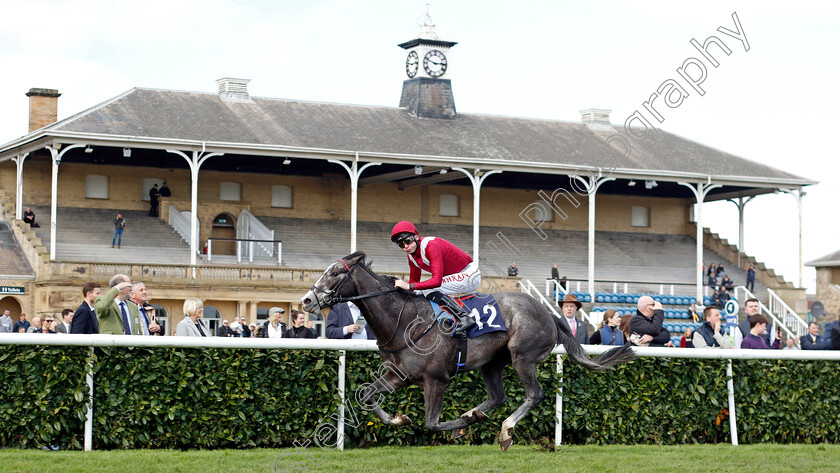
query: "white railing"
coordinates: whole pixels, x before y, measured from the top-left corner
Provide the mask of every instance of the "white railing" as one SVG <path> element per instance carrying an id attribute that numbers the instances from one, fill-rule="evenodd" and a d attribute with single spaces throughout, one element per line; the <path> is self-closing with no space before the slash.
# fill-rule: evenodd
<path id="1" fill-rule="evenodd" d="M 274 239 L 274 231 L 269 229 L 257 218 L 246 209 L 242 209 L 237 224 L 237 229 L 236 233 L 237 239 L 244 240 L 254 240 L 248 244 L 242 246 L 243 254 L 237 253 L 241 261 L 242 254 L 247 257 L 252 261 L 254 257 L 266 257 L 271 258 L 275 256 L 275 251 L 273 243 Z"/>
<path id="2" fill-rule="evenodd" d="M 345 390 L 346 368 L 345 351 L 378 351 L 375 340 L 314 339 L 231 338 L 221 337 L 153 337 L 134 335 L 129 336 L 121 335 L 0 334 L 0 345 L 31 345 L 110 347 L 158 347 L 282 349 L 330 350 L 339 351 L 339 363 L 337 384 L 340 401 L 338 416 L 338 450 L 344 450 L 344 407 L 348 401 Z M 730 414 L 731 443 L 737 446 L 737 424 L 733 374 L 731 361 L 755 359 L 776 360 L 819 360 L 840 361 L 840 351 L 812 350 L 761 350 L 739 349 L 695 349 L 644 347 L 632 347 L 638 357 L 671 358 L 716 359 L 728 359 L 727 368 L 728 407 Z M 84 435 L 86 452 L 92 450 L 94 374 L 92 365 L 88 365 L 87 380 L 89 396 Z M 563 396 L 562 391 L 556 394 L 555 445 L 560 447 L 562 435 L 562 414 Z M 565 348 L 557 345 L 551 353 L 557 355 L 556 372 L 562 377 Z M 583 345 L 584 352 L 588 355 L 599 355 L 615 347 L 598 345 Z"/>
<path id="3" fill-rule="evenodd" d="M 560 315 L 555 308 L 556 306 L 552 305 L 539 291 L 536 287 L 531 281 L 526 279 L 521 280 L 516 282 L 518 283 L 521 289 L 521 292 L 525 293 L 537 299 L 555 316 L 559 318 Z"/>
<path id="4" fill-rule="evenodd" d="M 673 283 L 638 281 L 620 281 L 598 280 L 594 283 L 595 292 L 630 293 L 656 294 L 663 295 L 678 295 L 693 296 L 696 288 L 696 283 Z M 574 292 L 582 292 L 589 293 L 588 284 L 587 280 L 571 279 L 567 279 L 567 285 L 570 289 L 574 287 Z M 553 279 L 546 279 L 546 296 L 552 297 L 552 286 L 560 283 Z"/>
<path id="5" fill-rule="evenodd" d="M 182 212 L 178 210 L 175 206 L 171 205 L 168 207 L 169 211 L 168 221 L 170 225 L 173 229 L 181 238 L 184 241 L 189 245 L 191 245 L 191 221 L 190 223 L 191 213 L 186 211 Z M 200 227 L 199 222 L 196 220 L 197 238 Z M 199 248 L 197 244 L 195 248 Z"/>
<path id="6" fill-rule="evenodd" d="M 795 332 L 797 340 L 808 333 L 808 323 L 787 305 L 772 289 L 768 288 L 767 290 L 769 297 L 769 309 L 783 322 L 784 326 Z"/>
<path id="7" fill-rule="evenodd" d="M 807 333 L 807 324 L 802 321 L 804 328 L 799 334 L 800 330 L 794 322 L 790 327 L 780 319 L 776 312 L 759 300 L 760 313 L 764 314 L 773 322 L 773 326 L 781 329 L 787 334 L 789 338 L 793 338 L 795 343 L 799 344 L 800 337 Z M 735 299 L 743 306 L 745 300 L 751 298 L 759 299 L 754 294 L 743 286 L 736 286 L 735 291 Z M 775 339 L 775 330 L 770 330 L 771 341 Z M 743 296 L 739 295 L 740 291 L 744 293 Z M 768 287 L 768 293 L 772 292 Z"/>

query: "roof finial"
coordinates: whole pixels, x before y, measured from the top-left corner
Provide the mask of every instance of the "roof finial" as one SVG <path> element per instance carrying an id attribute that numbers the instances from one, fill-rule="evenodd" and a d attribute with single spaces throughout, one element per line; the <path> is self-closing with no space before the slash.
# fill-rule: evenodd
<path id="1" fill-rule="evenodd" d="M 440 39 L 435 32 L 435 26 L 432 18 L 430 12 L 430 7 L 427 2 L 425 14 L 419 19 L 420 32 L 418 36 L 420 39 L 439 40 Z"/>

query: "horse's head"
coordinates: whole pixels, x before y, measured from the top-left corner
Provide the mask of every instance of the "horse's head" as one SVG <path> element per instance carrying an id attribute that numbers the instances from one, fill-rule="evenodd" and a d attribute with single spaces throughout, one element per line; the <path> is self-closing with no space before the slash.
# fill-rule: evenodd
<path id="1" fill-rule="evenodd" d="M 327 268 L 317 281 L 301 299 L 304 311 L 318 311 L 331 306 L 339 302 L 339 298 L 355 295 L 356 289 L 355 284 L 345 282 L 352 278 L 351 274 L 357 265 L 365 263 L 365 254 L 359 251 L 336 261 Z"/>

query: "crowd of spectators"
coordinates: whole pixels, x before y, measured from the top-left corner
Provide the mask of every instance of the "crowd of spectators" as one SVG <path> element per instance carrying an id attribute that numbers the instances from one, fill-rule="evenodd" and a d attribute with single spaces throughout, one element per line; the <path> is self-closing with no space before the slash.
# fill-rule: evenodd
<path id="1" fill-rule="evenodd" d="M 815 322 L 811 322 L 808 327 L 809 333 L 797 339 L 790 337 L 784 338 L 780 327 L 774 328 L 775 334 L 771 342 L 771 332 L 767 318 L 760 313 L 760 305 L 757 299 L 751 298 L 746 301 L 744 310 L 746 317 L 736 329 L 730 333 L 726 329 L 721 311 L 716 305 L 705 307 L 692 305 L 691 312 L 701 311 L 703 321 L 697 329 L 687 328 L 680 340 L 679 346 L 683 348 L 722 348 L 812 350 L 840 350 L 840 321 L 826 324 L 824 337 L 819 334 L 819 325 Z M 638 301 L 635 315 L 626 314 L 621 317 L 613 308 L 604 312 L 602 321 L 595 332 L 588 340 L 588 344 L 624 344 L 629 343 L 640 346 L 674 346 L 670 339 L 670 332 L 663 326 L 664 312 L 660 303 L 655 301 L 649 296 L 642 296 Z M 574 315 L 579 308 L 571 304 L 563 315 L 571 328 Z M 571 299 L 558 302 L 564 307 Z"/>

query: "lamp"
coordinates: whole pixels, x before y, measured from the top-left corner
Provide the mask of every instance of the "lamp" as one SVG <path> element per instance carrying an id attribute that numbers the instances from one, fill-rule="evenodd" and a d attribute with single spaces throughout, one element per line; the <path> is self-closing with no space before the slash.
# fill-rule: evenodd
<path id="1" fill-rule="evenodd" d="M 417 165 L 414 167 L 414 171 L 415 175 L 419 175 L 423 173 L 423 168 L 421 165 Z"/>
<path id="2" fill-rule="evenodd" d="M 636 185 L 636 184 L 635 180 L 630 180 L 628 184 L 628 186 L 632 187 Z"/>
<path id="3" fill-rule="evenodd" d="M 284 165 L 288 165 L 291 164 L 291 159 L 287 157 L 283 162 L 282 164 Z"/>
<path id="4" fill-rule="evenodd" d="M 93 146 L 91 145 L 87 145 L 84 150 L 85 153 L 88 154 L 92 153 L 93 151 Z"/>
<path id="5" fill-rule="evenodd" d="M 124 147 L 123 150 L 123 156 L 126 157 L 126 158 L 131 157 L 131 149 L 128 147 Z"/>
<path id="6" fill-rule="evenodd" d="M 445 168 L 440 168 L 442 169 L 438 172 L 441 174 L 446 174 L 448 171 L 448 169 L 444 167 Z"/>

